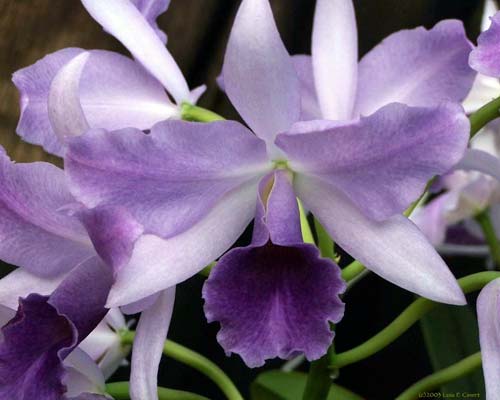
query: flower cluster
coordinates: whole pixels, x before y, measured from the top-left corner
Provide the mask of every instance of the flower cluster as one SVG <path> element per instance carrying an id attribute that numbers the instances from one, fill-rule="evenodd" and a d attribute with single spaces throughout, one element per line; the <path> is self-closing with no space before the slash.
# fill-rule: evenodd
<path id="1" fill-rule="evenodd" d="M 166 46 L 166 36 L 156 25 L 156 18 L 168 9 L 169 0 L 81 0 L 90 15 L 129 50 L 133 58 L 102 50 L 62 49 L 15 73 L 13 80 L 21 95 L 21 116 L 16 133 L 64 160 L 64 170 L 47 163 L 15 164 L 2 149 L 0 153 L 0 260 L 19 267 L 0 281 L 0 318 L 3 338 L 0 342 L 0 399 L 82 400 L 107 398 L 104 381 L 125 361 L 129 350 L 121 338 L 128 328 L 123 314 L 141 313 L 136 330 L 131 363 L 130 395 L 133 400 L 157 400 L 157 372 L 174 305 L 175 287 L 217 260 L 203 287 L 207 321 L 221 324 L 217 339 L 227 353 L 237 353 L 249 367 L 261 366 L 270 358 L 288 359 L 300 354 L 313 361 L 326 354 L 335 334 L 330 325 L 341 321 L 345 307 L 342 298 L 347 279 L 334 257 L 323 257 L 317 246 L 304 238 L 304 212 L 312 213 L 337 245 L 371 271 L 394 284 L 433 301 L 457 305 L 467 303 L 461 287 L 433 245 L 443 244 L 448 226 L 477 214 L 500 200 L 500 159 L 468 146 L 471 126 L 462 105 L 479 73 L 500 77 L 500 15 L 496 15 L 474 49 L 460 21 L 446 19 L 430 29 L 420 27 L 393 33 L 358 61 L 357 27 L 352 0 L 317 0 L 312 39 L 312 55 L 289 55 L 279 35 L 268 0 L 242 0 L 227 45 L 220 84 L 243 121 L 187 122 L 183 110 L 193 108 L 205 86 L 191 90 Z M 487 285 L 477 301 L 488 398 L 494 400 L 500 391 L 500 283 L 498 279 Z M 447 191 L 418 211 L 412 223 L 407 214 L 435 176 L 434 186 Z M 232 246 L 253 220 L 252 242 L 245 247 Z"/>

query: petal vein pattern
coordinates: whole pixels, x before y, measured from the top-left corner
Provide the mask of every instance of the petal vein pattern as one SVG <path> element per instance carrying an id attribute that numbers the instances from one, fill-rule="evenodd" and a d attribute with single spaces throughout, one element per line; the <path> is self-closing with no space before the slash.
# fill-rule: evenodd
<path id="1" fill-rule="evenodd" d="M 66 167 L 70 177 L 73 194 L 90 208 L 100 205 L 125 207 L 144 227 L 144 232 L 157 235 L 165 239 L 179 234 L 198 222 L 228 193 L 265 174 L 271 167 L 267 157 L 265 143 L 241 125 L 235 122 L 223 121 L 209 124 L 191 123 L 179 121 L 165 121 L 154 126 L 150 135 L 134 129 L 111 132 L 93 130 L 79 138 L 71 139 L 66 160 Z"/>

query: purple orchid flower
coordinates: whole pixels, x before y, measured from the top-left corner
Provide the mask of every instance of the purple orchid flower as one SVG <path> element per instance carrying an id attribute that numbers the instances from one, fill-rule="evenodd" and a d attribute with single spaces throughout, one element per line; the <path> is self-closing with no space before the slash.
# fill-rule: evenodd
<path id="1" fill-rule="evenodd" d="M 71 345 L 68 349 L 76 347 L 102 320 L 106 311 L 104 306 L 112 280 L 112 268 L 117 271 L 132 249 L 133 243 L 142 232 L 141 227 L 125 215 L 123 209 L 108 209 L 82 210 L 75 202 L 67 187 L 64 171 L 48 163 L 13 164 L 2 150 L 0 157 L 0 259 L 21 267 L 0 280 L 0 304 L 12 310 L 17 308 L 17 298 L 31 299 L 27 304 L 27 310 L 32 310 L 24 316 L 22 303 L 17 316 L 5 327 L 10 339 L 0 346 L 0 369 L 11 362 L 7 355 L 22 352 L 24 335 L 37 335 L 30 342 L 41 358 L 48 356 L 54 351 L 55 356 L 50 359 L 52 364 L 57 362 L 57 368 L 48 365 L 45 378 L 57 383 L 50 387 L 60 388 L 63 368 L 61 364 L 69 349 L 59 358 L 59 350 L 65 348 L 67 339 Z M 158 346 L 152 346 L 150 341 L 166 337 L 173 306 L 173 290 L 168 290 L 139 303 L 128 305 L 127 310 L 133 313 L 143 311 L 137 332 L 137 336 L 145 339 L 136 343 L 132 364 L 131 390 L 135 393 L 134 399 L 145 398 L 142 387 L 156 384 L 156 372 L 159 362 L 157 355 Z M 16 369 L 16 376 L 4 375 L 10 385 L 1 399 L 11 399 L 11 393 L 24 393 L 19 399 L 30 398 L 30 387 L 39 387 L 38 374 L 33 368 L 38 368 L 37 359 L 25 358 L 26 362 Z M 112 373 L 120 358 L 115 337 L 115 346 L 106 354 L 100 352 L 101 365 L 106 376 Z M 64 291 L 68 279 L 75 290 L 88 291 L 88 295 L 69 295 L 63 298 L 64 302 L 52 304 L 52 298 L 59 299 L 58 293 Z M 74 309 L 77 318 L 84 318 L 88 323 L 83 331 L 67 330 L 76 323 L 72 315 L 65 312 L 67 307 Z M 102 340 L 95 336 L 82 344 L 83 349 Z M 58 347 L 62 336 L 65 340 L 62 348 L 42 347 L 53 340 Z M 62 398 L 58 390 L 39 399 Z M 15 325 L 17 329 L 7 329 L 21 315 L 23 324 Z M 33 325 L 45 324 L 46 330 L 30 330 Z M 99 298 L 102 304 L 100 309 L 89 307 Z M 116 327 L 124 323 L 109 315 Z M 46 313 L 35 321 L 39 309 Z M 92 233 L 92 242 L 87 231 Z M 151 322 L 153 314 L 157 319 Z"/>
<path id="2" fill-rule="evenodd" d="M 330 260 L 321 259 L 315 247 L 303 243 L 300 234 L 296 197 L 318 218 L 339 245 L 377 274 L 402 287 L 434 300 L 454 304 L 465 304 L 464 296 L 450 271 L 416 226 L 400 214 L 420 195 L 431 176 L 445 172 L 461 159 L 467 145 L 469 124 L 460 106 L 450 103 L 427 107 L 412 107 L 402 104 L 389 104 L 368 117 L 347 122 L 323 121 L 301 122 L 301 99 L 300 84 L 293 63 L 278 34 L 268 2 L 264 0 L 243 0 L 237 15 L 228 45 L 223 70 L 225 87 L 229 97 L 252 131 L 237 122 L 223 121 L 206 124 L 167 120 L 154 125 L 149 134 L 132 128 L 115 131 L 91 128 L 84 135 L 69 138 L 65 162 L 72 193 L 88 207 L 124 207 L 143 228 L 144 234 L 137 239 L 131 256 L 116 272 L 116 279 L 108 299 L 108 307 L 115 307 L 143 299 L 187 279 L 226 251 L 255 217 L 253 242 L 249 247 L 232 250 L 218 262 L 204 288 L 207 318 L 223 322 L 219 340 L 228 352 L 238 352 L 250 366 L 261 365 L 267 357 L 287 357 L 303 351 L 309 359 L 319 358 L 333 339 L 327 322 L 341 319 L 343 306 L 338 297 L 344 287 L 337 265 Z M 66 107 L 55 107 L 53 113 L 58 125 L 86 126 L 84 122 L 65 119 L 65 115 L 82 116 L 73 88 L 80 78 L 80 58 L 64 73 Z M 466 96 L 465 83 L 458 83 L 455 78 L 452 95 L 426 93 L 438 101 Z M 468 45 L 453 23 L 448 49 Z M 450 86 L 437 85 L 436 90 L 446 92 Z M 472 84 L 469 70 L 464 79 Z"/>
<path id="3" fill-rule="evenodd" d="M 106 316 L 85 340 L 80 343 L 79 347 L 94 360 L 98 362 L 99 369 L 101 370 L 104 378 L 109 379 L 115 371 L 122 365 L 127 365 L 126 359 L 128 352 L 121 343 L 120 332 L 129 329 L 124 317 L 119 309 L 111 309 Z"/>
<path id="4" fill-rule="evenodd" d="M 498 378 L 500 374 L 500 279 L 495 279 L 483 288 L 480 293 L 477 300 L 477 310 L 479 326 L 480 343 L 481 349 L 483 369 L 486 389 L 486 396 L 487 400 L 492 400 L 497 399 L 500 392 L 500 381 Z"/>
<path id="5" fill-rule="evenodd" d="M 488 29 L 482 32 L 478 38 L 478 46 L 471 52 L 469 61 L 472 68 L 485 75 L 496 77 L 500 77 L 500 13 L 497 12 L 491 19 L 491 24 Z"/>
<path id="6" fill-rule="evenodd" d="M 461 102 L 469 93 L 475 74 L 468 65 L 468 56 L 473 45 L 468 41 L 461 21 L 455 20 L 442 21 L 430 30 L 420 27 L 409 30 L 402 30 L 392 34 L 371 50 L 358 62 L 358 47 L 356 22 L 354 8 L 351 0 L 317 0 L 312 39 L 312 57 L 303 55 L 294 56 L 294 64 L 300 78 L 302 94 L 302 119 L 314 119 L 351 120 L 363 115 L 369 115 L 387 104 L 396 102 L 414 106 L 434 106 L 446 101 Z"/>
<path id="7" fill-rule="evenodd" d="M 110 270 L 94 258 L 83 262 L 70 273 L 50 296 L 32 294 L 19 301 L 19 307 L 16 314 L 2 329 L 3 339 L 0 343 L 0 399 L 34 399 L 53 400 L 66 398 L 67 389 L 63 382 L 66 372 L 63 361 L 94 328 L 105 315 L 107 311 L 104 306 L 107 295 L 112 282 Z"/>
<path id="8" fill-rule="evenodd" d="M 483 236 L 481 230 L 473 219 L 478 214 L 488 209 L 496 228 L 500 232 L 500 174 L 500 153 L 499 148 L 497 127 L 489 125 L 486 132 L 481 132 L 473 139 L 464 159 L 457 165 L 455 170 L 440 178 L 438 182 L 438 190 L 446 190 L 424 206 L 417 209 L 411 218 L 427 236 L 431 243 L 445 250 L 448 248 L 458 250 L 459 247 L 448 246 L 447 238 L 449 231 L 460 224 L 466 229 L 461 231 L 470 239 L 464 243 L 474 244 L 481 243 Z"/>
<path id="9" fill-rule="evenodd" d="M 181 71 L 164 45 L 167 36 L 157 28 L 155 19 L 168 8 L 169 0 L 82 0 L 83 4 L 94 19 L 119 40 L 134 55 L 134 60 L 114 52 L 99 50 L 88 50 L 90 56 L 83 71 L 77 95 L 81 102 L 85 118 L 91 126 L 112 129 L 118 129 L 131 126 L 141 129 L 148 129 L 155 123 L 164 119 L 180 117 L 180 106 L 183 101 L 194 103 L 206 88 L 202 87 L 190 92 Z M 51 106 L 49 98 L 52 83 L 62 67 L 85 50 L 76 48 L 67 48 L 48 55 L 31 66 L 17 71 L 13 76 L 13 80 L 21 94 L 21 116 L 16 132 L 25 140 L 31 143 L 42 145 L 47 152 L 62 156 L 64 146 L 60 136 L 55 133 L 48 115 L 48 110 Z M 170 100 L 164 89 L 174 98 L 175 104 Z"/>
<path id="10" fill-rule="evenodd" d="M 422 208 L 417 209 L 411 218 L 426 235 L 432 243 L 442 251 L 450 250 L 454 252 L 460 250 L 471 251 L 471 244 L 480 243 L 483 238 L 481 230 L 472 218 L 479 213 L 489 208 L 490 215 L 499 233 L 500 227 L 500 167 L 499 125 L 495 120 L 483 128 L 471 142 L 471 149 L 467 151 L 463 160 L 456 166 L 455 170 L 440 178 L 438 182 L 438 190 L 446 190 Z M 500 83 L 498 79 L 479 73 L 476 78 L 473 87 L 463 103 L 466 113 L 472 113 L 500 94 Z M 494 1 L 488 0 L 485 4 L 481 25 L 483 32 L 489 28 L 490 19 L 498 10 Z M 468 249 L 448 242 L 456 238 L 450 235 L 456 229 L 460 229 L 461 236 L 460 241 L 462 245 L 465 236 Z M 460 223 L 464 227 L 461 229 L 456 225 Z"/>

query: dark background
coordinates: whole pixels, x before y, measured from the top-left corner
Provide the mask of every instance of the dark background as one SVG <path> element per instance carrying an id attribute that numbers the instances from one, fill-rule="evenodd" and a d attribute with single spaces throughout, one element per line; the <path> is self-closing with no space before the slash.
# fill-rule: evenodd
<path id="1" fill-rule="evenodd" d="M 127 53 L 114 38 L 106 34 L 87 14 L 78 0 L 0 0 L 0 142 L 15 161 L 46 160 L 60 164 L 60 160 L 45 154 L 40 148 L 21 142 L 14 132 L 19 114 L 17 92 L 9 77 L 15 70 L 33 63 L 44 55 L 65 47 L 100 48 Z M 238 118 L 224 95 L 217 89 L 215 78 L 220 72 L 226 42 L 239 0 L 173 0 L 169 11 L 159 19 L 160 26 L 167 32 L 169 39 L 168 47 L 179 64 L 192 88 L 206 82 L 209 88 L 200 104 L 230 118 Z M 463 19 L 471 40 L 477 36 L 482 6 L 482 0 L 359 0 L 355 2 L 359 32 L 361 56 L 386 36 L 395 31 L 420 25 L 431 27 L 438 21 L 447 18 Z M 337 382 L 370 399 L 392 399 L 409 385 L 432 371 L 418 325 L 382 352 L 362 362 L 343 368 Z M 336 346 L 338 351 L 346 350 L 362 342 L 388 324 L 407 305 L 413 300 L 413 295 L 394 286 L 371 274 L 356 286 L 346 297 L 346 316 L 337 328 Z M 179 286 L 173 321 L 168 337 L 205 355 L 221 366 L 246 395 L 249 382 L 263 369 L 250 370 L 235 356 L 227 359 L 214 339 L 218 328 L 215 324 L 208 325 L 203 314 L 200 296 L 203 278 L 195 277 Z M 291 54 L 309 53 L 314 0 L 271 0 L 272 8 L 285 44 Z M 190 368 L 165 358 L 161 365 L 159 383 L 164 386 L 196 392 L 214 399 L 223 399 L 222 393 L 207 379 Z M 471 271 L 472 264 L 475 270 L 483 268 L 484 260 L 450 259 L 449 264 L 458 277 Z M 122 369 L 113 380 L 124 380 L 128 378 L 128 369 Z M 266 368 L 278 367 L 282 362 L 269 362 Z M 301 369 L 307 370 L 307 363 Z"/>

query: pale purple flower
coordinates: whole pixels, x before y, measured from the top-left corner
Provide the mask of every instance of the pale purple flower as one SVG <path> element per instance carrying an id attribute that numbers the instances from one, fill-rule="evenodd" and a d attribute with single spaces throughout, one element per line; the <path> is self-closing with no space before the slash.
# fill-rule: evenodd
<path id="1" fill-rule="evenodd" d="M 116 333 L 111 340 L 103 338 L 101 322 L 107 311 L 104 307 L 113 278 L 113 270 L 118 271 L 131 253 L 134 241 L 142 234 L 142 228 L 120 208 L 99 208 L 89 211 L 77 204 L 67 187 L 66 178 L 62 170 L 48 163 L 16 164 L 10 161 L 2 149 L 0 153 L 0 259 L 20 267 L 0 280 L 0 304 L 4 309 L 16 310 L 19 297 L 23 299 L 17 315 L 4 329 L 5 342 L 0 345 L 0 369 L 12 364 L 11 357 L 23 351 L 29 342 L 32 354 L 50 357 L 50 365 L 35 363 L 36 359 L 18 357 L 21 363 L 8 374 L 0 373 L 0 379 L 5 378 L 5 394 L 0 391 L 0 399 L 11 399 L 14 392 L 21 398 L 30 398 L 31 388 L 39 386 L 42 372 L 46 381 L 51 382 L 47 399 L 62 398 L 49 396 L 64 395 L 62 378 L 67 369 L 63 364 L 65 357 L 97 327 L 96 332 L 82 346 L 94 357 L 99 357 L 104 372 L 108 377 L 123 358 Z M 174 298 L 168 294 L 156 296 L 169 301 L 158 302 L 156 297 L 127 306 L 131 312 L 146 311 L 145 321 L 140 320 L 137 335 L 148 338 L 165 337 L 168 329 Z M 155 381 L 159 360 L 151 357 L 141 360 L 140 355 L 148 356 L 151 349 L 146 339 L 136 345 L 132 368 L 140 371 L 132 373 L 131 390 L 137 390 L 144 385 L 144 380 Z M 123 328 L 124 322 L 115 309 L 105 320 L 117 329 Z M 151 331 L 151 314 L 157 316 L 162 324 Z M 78 324 L 80 319 L 86 322 L 81 330 Z M 145 398 L 139 393 L 133 400 Z M 15 324 L 16 319 L 20 319 L 23 323 Z M 93 234 L 91 241 L 87 232 Z"/>
<path id="2" fill-rule="evenodd" d="M 466 37 L 462 22 L 455 20 L 442 21 L 430 30 L 420 27 L 393 33 L 372 49 L 358 62 L 357 30 L 353 4 L 351 0 L 317 0 L 312 39 L 312 57 L 302 55 L 294 56 L 294 63 L 300 77 L 302 94 L 302 119 L 323 118 L 337 120 L 349 120 L 357 118 L 361 115 L 369 115 L 386 105 L 395 102 L 415 106 L 434 106 L 446 101 L 461 102 L 469 92 L 475 73 L 468 67 L 468 56 L 472 46 Z"/>
<path id="3" fill-rule="evenodd" d="M 498 12 L 491 18 L 491 23 L 488 29 L 481 33 L 478 39 L 478 46 L 471 52 L 469 62 L 470 62 L 470 66 L 482 74 L 495 77 L 500 77 L 500 13 Z"/>
<path id="4" fill-rule="evenodd" d="M 219 260 L 204 288 L 207 316 L 222 323 L 219 340 L 228 352 L 238 352 L 250 366 L 261 365 L 267 357 L 287 357 L 303 351 L 310 360 L 323 355 L 333 336 L 327 322 L 340 320 L 344 308 L 338 297 L 344 287 L 337 264 L 319 257 L 316 247 L 301 242 L 296 196 L 322 223 L 338 244 L 370 269 L 395 284 L 436 301 L 464 305 L 464 296 L 450 271 L 420 231 L 401 213 L 419 196 L 432 176 L 446 172 L 461 159 L 468 141 L 469 124 L 460 106 L 444 100 L 463 100 L 474 77 L 459 61 L 453 85 L 443 82 L 440 73 L 411 92 L 417 100 L 427 99 L 434 107 L 412 107 L 395 103 L 386 105 L 369 116 L 349 121 L 301 121 L 301 86 L 292 60 L 281 42 L 267 0 L 244 0 L 236 17 L 227 48 L 223 71 L 226 93 L 252 131 L 237 122 L 225 121 L 203 124 L 168 120 L 154 125 L 149 134 L 132 128 L 113 131 L 92 128 L 83 135 L 69 138 L 65 162 L 73 195 L 88 207 L 105 208 L 124 207 L 145 230 L 137 240 L 130 258 L 125 253 L 107 302 L 111 308 L 138 301 L 185 280 L 229 249 L 251 220 L 255 218 L 253 242 L 249 247 L 234 249 Z M 431 58 L 449 50 L 453 62 L 438 67 L 449 68 L 460 58 L 456 51 L 468 52 L 470 46 L 457 22 L 446 22 L 438 30 L 439 51 L 432 47 Z M 76 58 L 65 75 L 67 106 L 53 109 L 56 125 L 81 127 L 81 121 L 68 121 L 64 115 L 81 116 L 80 107 L 71 89 L 85 60 Z M 348 110 L 353 99 L 350 84 L 336 92 L 339 110 Z M 373 73 L 385 68 L 381 56 L 376 56 Z M 349 3 L 344 1 L 341 15 L 351 15 Z M 352 63 L 340 69 L 350 76 Z M 345 77 L 331 74 L 343 85 Z M 107 246 L 101 246 L 104 260 Z M 434 35 L 418 31 L 418 35 Z"/>
<path id="5" fill-rule="evenodd" d="M 456 166 L 456 170 L 440 178 L 438 182 L 440 190 L 445 191 L 424 206 L 417 209 L 411 217 L 432 243 L 436 246 L 445 245 L 448 230 L 458 224 L 462 224 L 464 234 L 470 234 L 472 243 L 481 241 L 483 237 L 481 230 L 473 220 L 476 215 L 486 210 L 489 211 L 496 229 L 500 232 L 500 184 L 499 180 L 500 161 L 499 132 L 494 130 L 498 126 L 490 124 L 486 131 L 480 133 L 473 139 L 464 159 Z"/>
<path id="6" fill-rule="evenodd" d="M 36 398 L 42 400 L 66 399 L 71 395 L 63 380 L 70 378 L 73 383 L 72 393 L 82 389 L 87 390 L 89 382 L 81 381 L 88 375 L 76 374 L 75 365 L 79 360 L 74 358 L 66 366 L 63 362 L 76 347 L 94 328 L 105 315 L 107 311 L 104 306 L 107 294 L 112 282 L 112 277 L 109 270 L 95 258 L 91 258 L 75 268 L 49 296 L 33 294 L 19 300 L 19 306 L 15 315 L 2 329 L 3 338 L 0 344 L 0 400 L 18 399 L 22 400 Z M 68 377 L 67 367 L 71 368 L 74 377 Z"/>
<path id="7" fill-rule="evenodd" d="M 63 155 L 63 137 L 56 135 L 48 115 L 48 110 L 51 106 L 49 96 L 50 90 L 59 91 L 54 80 L 61 68 L 76 56 L 85 51 L 90 55 L 82 74 L 81 80 L 77 84 L 78 91 L 76 95 L 80 100 L 85 118 L 91 126 L 112 129 L 118 129 L 131 126 L 141 129 L 148 129 L 155 123 L 164 119 L 180 117 L 180 106 L 183 101 L 195 102 L 204 90 L 203 86 L 190 93 L 182 73 L 164 44 L 166 37 L 158 28 L 155 21 L 157 16 L 167 10 L 169 0 L 81 0 L 90 15 L 129 50 L 134 59 L 110 51 L 67 48 L 48 55 L 31 66 L 17 71 L 12 77 L 21 94 L 21 116 L 16 132 L 25 140 L 31 143 L 42 145 L 46 151 L 58 155 Z M 175 101 L 171 101 L 165 90 L 165 88 Z"/>
<path id="8" fill-rule="evenodd" d="M 486 391 L 486 396 L 487 400 L 495 400 L 499 399 L 500 389 L 500 382 L 499 378 L 500 374 L 500 279 L 495 279 L 483 288 L 480 293 L 477 300 L 477 310 L 479 326 L 479 331 L 482 360 Z"/>
<path id="9" fill-rule="evenodd" d="M 498 121 L 493 121 L 481 130 L 471 141 L 471 145 L 464 158 L 455 168 L 456 170 L 439 179 L 439 190 L 446 190 L 426 205 L 416 210 L 411 219 L 416 223 L 434 245 L 440 246 L 445 243 L 448 229 L 461 222 L 464 235 L 471 234 L 470 238 L 474 242 L 482 239 L 482 231 L 473 220 L 473 217 L 489 208 L 494 223 L 500 232 L 500 169 L 500 131 Z M 474 112 L 500 94 L 500 83 L 498 79 L 478 74 L 471 90 L 463 104 L 467 113 Z M 491 16 L 496 13 L 498 7 L 490 0 L 485 3 L 481 29 L 487 30 Z"/>
<path id="10" fill-rule="evenodd" d="M 128 349 L 122 345 L 120 335 L 122 331 L 128 330 L 127 324 L 123 315 L 119 309 L 110 309 L 106 316 L 84 341 L 78 346 L 95 361 L 96 361 L 105 379 L 109 378 L 121 365 L 126 365 L 126 358 L 128 354 Z"/>

